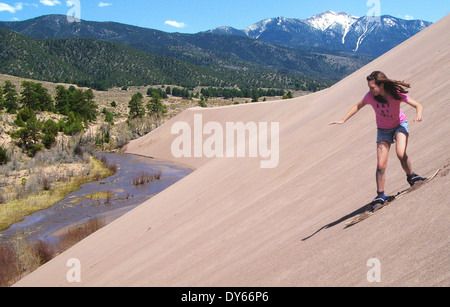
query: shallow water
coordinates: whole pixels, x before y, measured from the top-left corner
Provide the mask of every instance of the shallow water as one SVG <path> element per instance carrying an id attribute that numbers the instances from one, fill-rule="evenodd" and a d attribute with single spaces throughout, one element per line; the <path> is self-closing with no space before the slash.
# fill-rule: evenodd
<path id="1" fill-rule="evenodd" d="M 100 153 L 96 156 L 104 155 L 110 163 L 115 163 L 119 166 L 116 174 L 103 180 L 82 185 L 81 189 L 70 194 L 63 200 L 49 208 L 34 213 L 26 217 L 20 222 L 13 225 L 8 229 L 0 233 L 0 242 L 8 240 L 19 233 L 29 240 L 43 240 L 52 241 L 57 237 L 56 233 L 60 230 L 71 225 L 97 217 L 102 217 L 109 222 L 124 214 L 191 173 L 193 170 L 166 162 L 145 157 L 127 154 Z M 133 186 L 133 178 L 140 175 L 143 171 L 149 174 L 161 173 L 161 178 L 139 186 Z M 97 192 L 110 192 L 114 194 L 109 203 L 103 198 L 85 198 Z"/>

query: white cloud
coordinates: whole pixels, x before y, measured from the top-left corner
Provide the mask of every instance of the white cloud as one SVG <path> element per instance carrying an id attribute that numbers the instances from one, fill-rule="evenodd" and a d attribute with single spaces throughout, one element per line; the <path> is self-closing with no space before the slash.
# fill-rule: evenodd
<path id="1" fill-rule="evenodd" d="M 406 20 L 414 20 L 414 17 L 410 15 L 405 15 L 404 18 Z"/>
<path id="2" fill-rule="evenodd" d="M 178 28 L 184 28 L 186 26 L 185 23 L 181 22 L 181 23 L 179 22 L 167 20 L 166 22 L 165 20 L 165 24 Z"/>
<path id="3" fill-rule="evenodd" d="M 112 3 L 109 3 L 99 2 L 98 6 L 101 7 L 107 7 L 112 5 Z"/>
<path id="4" fill-rule="evenodd" d="M 2 3 L 0 3 L 0 12 L 5 11 L 9 11 L 10 13 L 14 13 L 19 10 L 22 10 L 23 6 L 21 3 L 16 4 L 16 6 L 12 6 L 8 4 Z"/>
<path id="5" fill-rule="evenodd" d="M 61 2 L 58 0 L 40 0 L 40 3 L 44 5 L 49 6 L 61 5 Z"/>

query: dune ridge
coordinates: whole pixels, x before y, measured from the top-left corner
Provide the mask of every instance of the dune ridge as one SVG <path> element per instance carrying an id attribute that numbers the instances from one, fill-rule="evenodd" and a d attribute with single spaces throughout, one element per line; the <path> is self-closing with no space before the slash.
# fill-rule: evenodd
<path id="1" fill-rule="evenodd" d="M 18 282 L 15 286 L 374 286 L 450 286 L 449 229 L 449 126 L 449 40 L 450 16 L 446 17 L 328 89 L 296 99 L 207 109 L 197 108 L 186 110 L 147 135 L 128 144 L 126 152 L 182 163 L 196 169 L 193 173 L 117 220 L 90 236 Z M 375 70 L 381 70 L 392 78 L 411 82 L 410 96 L 424 105 L 424 122 L 411 123 L 416 110 L 404 104 L 402 108 L 409 119 L 411 135 L 408 150 L 415 172 L 426 175 L 441 167 L 441 173 L 433 182 L 406 196 L 370 219 L 347 229 L 344 223 L 359 213 L 375 194 L 376 140 L 376 125 L 373 110 L 368 106 L 342 126 L 327 126 L 329 122 L 342 118 L 351 106 L 363 98 L 368 89 L 365 77 Z M 201 114 L 204 123 L 209 122 L 279 122 L 279 165 L 271 169 L 260 168 L 260 158 L 173 158 L 171 145 L 176 136 L 171 134 L 171 129 L 176 122 L 184 121 L 193 127 L 194 114 Z M 407 187 L 406 177 L 392 147 L 388 163 L 386 193 L 391 195 Z M 81 264 L 81 283 L 68 283 L 66 274 L 69 269 L 66 265 L 69 258 L 78 258 Z M 381 283 L 369 283 L 367 279 L 368 261 L 374 257 L 381 262 Z"/>

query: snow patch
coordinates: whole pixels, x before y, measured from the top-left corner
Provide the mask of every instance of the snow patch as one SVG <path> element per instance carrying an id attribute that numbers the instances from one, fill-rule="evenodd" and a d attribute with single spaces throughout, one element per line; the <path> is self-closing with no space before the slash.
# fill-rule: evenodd
<path id="1" fill-rule="evenodd" d="M 342 44 L 346 43 L 345 42 L 345 38 L 349 31 L 351 27 L 358 19 L 358 17 L 352 16 L 348 14 L 344 13 L 339 13 L 331 11 L 327 11 L 321 14 L 315 15 L 307 19 L 306 22 L 313 27 L 321 31 L 325 31 L 328 29 L 332 29 L 341 34 L 342 34 Z"/>
<path id="2" fill-rule="evenodd" d="M 366 24 L 365 27 L 363 34 L 360 36 L 359 37 L 357 41 L 356 48 L 352 51 L 356 52 L 359 48 L 361 44 L 363 41 L 374 28 L 375 26 L 370 27 L 371 24 L 376 24 L 374 23 L 368 23 L 370 24 Z"/>
<path id="3" fill-rule="evenodd" d="M 324 13 L 310 17 L 305 21 L 315 28 L 319 30 L 324 31 L 332 25 L 337 24 L 344 28 L 347 28 L 357 20 L 358 18 L 345 13 L 338 13 L 331 11 L 326 11 Z"/>
<path id="4" fill-rule="evenodd" d="M 384 19 L 385 24 L 390 27 L 393 27 L 397 25 L 397 23 L 394 19 L 390 18 L 385 18 L 387 19 Z"/>

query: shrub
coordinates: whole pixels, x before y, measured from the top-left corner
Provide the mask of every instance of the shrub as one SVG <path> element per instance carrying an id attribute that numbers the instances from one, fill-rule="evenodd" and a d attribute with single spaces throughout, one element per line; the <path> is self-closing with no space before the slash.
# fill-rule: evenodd
<path id="1" fill-rule="evenodd" d="M 134 186 L 136 186 L 151 182 L 151 181 L 158 180 L 161 178 L 161 172 L 159 171 L 158 173 L 154 174 L 150 174 L 146 172 L 142 172 L 137 176 L 134 177 L 132 182 Z"/>
<path id="2" fill-rule="evenodd" d="M 43 178 L 42 179 L 42 186 L 43 190 L 48 191 L 51 189 L 51 183 L 49 178 L 45 177 Z"/>
<path id="3" fill-rule="evenodd" d="M 11 133 L 11 138 L 16 139 L 18 144 L 29 156 L 33 157 L 38 151 L 44 147 L 40 142 L 40 131 L 42 126 L 41 122 L 37 120 L 34 114 L 26 121 L 26 122 L 24 127 L 18 130 Z"/>
<path id="4" fill-rule="evenodd" d="M 3 243 L 4 244 L 0 244 L 0 287 L 6 287 L 10 285 L 19 275 L 19 269 L 16 263 L 16 259 L 14 250 L 11 244 L 7 244 Z"/>
<path id="5" fill-rule="evenodd" d="M 82 225 L 70 228 L 64 235 L 59 238 L 58 248 L 62 250 L 66 250 L 67 249 L 88 236 L 103 227 L 105 223 L 104 219 L 100 218 L 92 218 L 82 224 Z"/>
<path id="6" fill-rule="evenodd" d="M 118 169 L 118 165 L 115 163 L 109 163 L 106 165 L 108 169 L 115 173 L 116 173 Z"/>
<path id="7" fill-rule="evenodd" d="M 291 91 L 290 90 L 287 94 L 283 95 L 282 99 L 292 99 L 294 97 Z"/>
<path id="8" fill-rule="evenodd" d="M 49 261 L 55 256 L 56 252 L 55 247 L 47 242 L 40 240 L 38 240 L 34 245 L 34 249 L 39 259 L 40 265 L 42 265 Z"/>
<path id="9" fill-rule="evenodd" d="M 0 148 L 0 165 L 1 165 L 5 164 L 9 162 L 9 159 L 7 155 L 7 150 L 1 147 Z"/>
<path id="10" fill-rule="evenodd" d="M 59 127 L 58 129 L 58 124 L 54 121 L 51 119 L 49 119 L 44 122 L 44 123 L 42 131 L 47 134 L 52 134 L 56 136 L 58 133 Z"/>
<path id="11" fill-rule="evenodd" d="M 6 287 L 10 286 L 24 275 L 33 271 L 53 258 L 56 254 L 56 250 L 54 246 L 46 242 L 40 240 L 34 243 L 29 243 L 23 238 L 19 236 L 8 242 L 0 244 L 0 287 Z"/>
<path id="12" fill-rule="evenodd" d="M 69 116 L 67 122 L 65 122 L 63 130 L 64 134 L 72 136 L 84 130 L 80 116 L 78 116 L 74 113 L 70 111 Z"/>
<path id="13" fill-rule="evenodd" d="M 55 142 L 56 140 L 55 135 L 51 134 L 45 134 L 42 138 L 42 142 L 44 146 L 48 149 L 50 149 Z"/>
<path id="14" fill-rule="evenodd" d="M 20 127 L 25 127 L 25 122 L 26 122 L 31 118 L 36 118 L 36 115 L 34 110 L 28 107 L 24 107 L 23 109 L 18 112 L 16 116 L 16 120 L 13 122 Z"/>
<path id="15" fill-rule="evenodd" d="M 111 112 L 107 111 L 106 110 L 105 117 L 105 121 L 111 124 L 112 125 L 114 125 L 114 116 Z"/>

